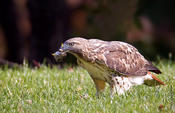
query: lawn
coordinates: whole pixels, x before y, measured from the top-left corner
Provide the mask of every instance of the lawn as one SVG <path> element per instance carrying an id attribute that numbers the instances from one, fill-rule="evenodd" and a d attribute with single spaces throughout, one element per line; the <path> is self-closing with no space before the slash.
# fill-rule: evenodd
<path id="1" fill-rule="evenodd" d="M 20 68 L 0 68 L 0 112 L 28 112 L 32 113 L 37 112 L 41 113 L 46 112 L 46 113 L 53 112 L 77 112 L 82 113 L 86 112 L 95 113 L 109 113 L 113 112 L 120 113 L 154 113 L 158 112 L 175 113 L 175 62 L 171 61 L 162 61 L 155 63 L 163 72 L 163 74 L 156 76 L 166 83 L 166 86 L 149 87 L 144 85 L 140 86 L 135 86 L 123 96 L 118 96 L 117 93 L 111 101 L 110 94 L 110 90 L 108 84 L 103 94 L 98 98 L 95 95 L 96 91 L 93 82 L 87 72 L 83 69 L 79 67 L 75 67 L 71 68 L 71 66 L 65 66 L 64 69 L 59 69 L 57 66 L 51 67 L 43 65 L 39 68 L 29 68 L 27 64 L 25 64 Z"/>

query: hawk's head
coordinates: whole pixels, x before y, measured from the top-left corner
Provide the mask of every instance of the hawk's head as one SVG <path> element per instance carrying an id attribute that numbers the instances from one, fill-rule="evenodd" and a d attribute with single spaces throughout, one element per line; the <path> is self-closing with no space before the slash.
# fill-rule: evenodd
<path id="1" fill-rule="evenodd" d="M 88 42 L 89 41 L 83 38 L 75 37 L 77 38 L 72 38 L 64 42 L 64 44 L 62 44 L 59 50 L 60 51 L 58 51 L 53 54 L 54 58 L 57 60 L 61 58 L 67 54 L 65 53 L 70 53 L 74 54 L 83 52 L 86 47 L 86 45 Z"/>
<path id="2" fill-rule="evenodd" d="M 84 49 L 87 42 L 87 40 L 82 38 L 72 38 L 68 40 L 64 42 L 64 43 L 59 50 L 59 51 L 64 52 L 75 52 L 82 51 Z"/>

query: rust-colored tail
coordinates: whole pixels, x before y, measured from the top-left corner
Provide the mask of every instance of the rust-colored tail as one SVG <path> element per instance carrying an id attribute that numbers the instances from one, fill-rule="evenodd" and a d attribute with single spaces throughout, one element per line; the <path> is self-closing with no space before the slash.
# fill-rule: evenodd
<path id="1" fill-rule="evenodd" d="M 147 73 L 154 79 L 150 81 L 151 80 L 148 80 L 144 81 L 145 84 L 150 86 L 153 85 L 165 85 L 165 83 L 157 78 L 157 77 L 150 72 Z"/>

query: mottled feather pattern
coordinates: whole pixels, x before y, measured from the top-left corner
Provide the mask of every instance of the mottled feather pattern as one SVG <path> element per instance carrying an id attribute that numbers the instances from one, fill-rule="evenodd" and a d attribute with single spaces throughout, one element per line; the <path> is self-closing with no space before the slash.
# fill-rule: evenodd
<path id="1" fill-rule="evenodd" d="M 90 58 L 94 61 L 96 60 L 97 61 L 111 69 L 113 69 L 117 72 L 125 75 L 132 76 L 139 76 L 146 75 L 148 70 L 146 69 L 145 65 L 149 65 L 148 60 L 147 62 L 141 54 L 140 54 L 136 48 L 126 43 L 117 41 L 107 42 L 96 40 L 89 40 L 89 42 L 91 46 L 89 46 L 89 50 L 92 50 L 88 53 Z"/>

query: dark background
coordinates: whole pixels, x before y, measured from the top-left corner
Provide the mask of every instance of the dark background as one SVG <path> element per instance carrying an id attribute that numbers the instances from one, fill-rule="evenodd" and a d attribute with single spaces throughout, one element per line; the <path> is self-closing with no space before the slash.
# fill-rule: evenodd
<path id="1" fill-rule="evenodd" d="M 51 53 L 55 52 L 59 47 L 61 43 L 68 39 L 76 36 L 80 36 L 86 38 L 97 38 L 105 40 L 117 40 L 124 41 L 136 46 L 143 55 L 147 58 L 151 60 L 155 60 L 159 57 L 164 58 L 168 58 L 174 59 L 175 47 L 175 9 L 173 0 L 1 0 L 0 3 L 0 58 L 8 60 L 13 62 L 22 63 L 25 57 L 30 62 L 34 60 L 42 63 L 45 58 L 47 62 L 54 62 L 53 58 L 51 55 Z"/>

